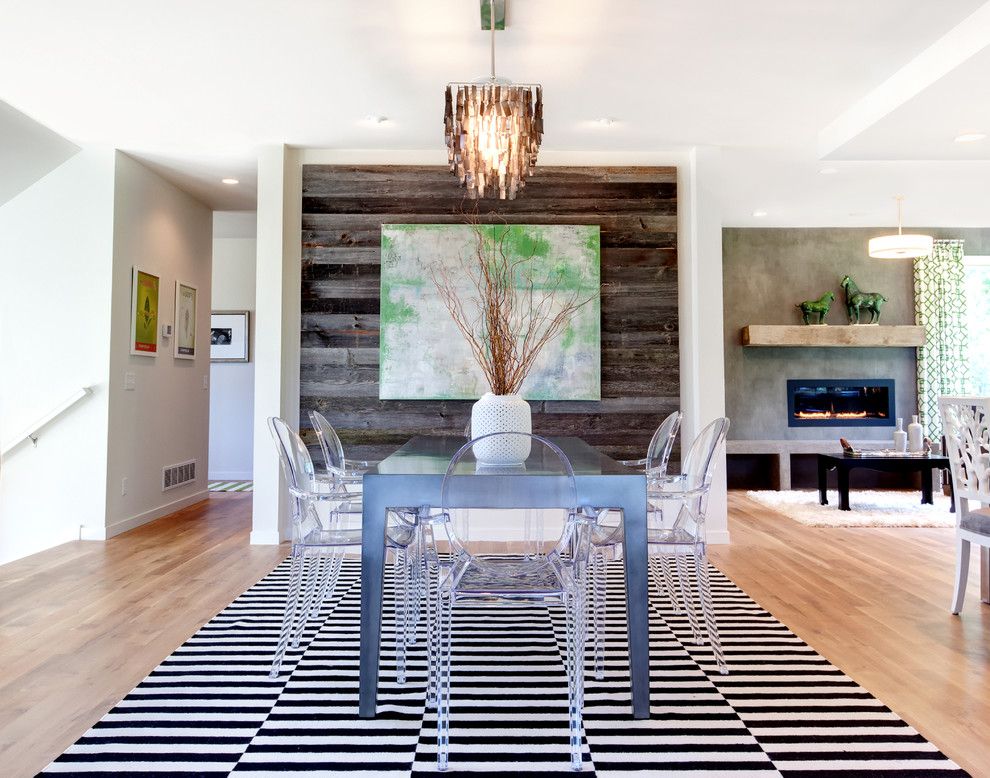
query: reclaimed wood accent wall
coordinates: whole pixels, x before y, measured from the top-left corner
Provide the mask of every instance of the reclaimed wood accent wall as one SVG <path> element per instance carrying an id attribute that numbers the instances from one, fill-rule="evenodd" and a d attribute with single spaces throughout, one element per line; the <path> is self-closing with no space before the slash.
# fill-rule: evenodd
<path id="1" fill-rule="evenodd" d="M 598 224 L 601 230 L 601 294 L 602 400 L 594 402 L 533 402 L 533 429 L 536 434 L 579 436 L 617 458 L 641 458 L 661 418 L 679 407 L 676 168 L 661 167 L 540 167 L 514 201 L 466 201 L 456 179 L 445 167 L 305 165 L 303 171 L 302 216 L 301 429 L 309 445 L 316 445 L 307 414 L 310 409 L 322 410 L 340 434 L 348 458 L 379 460 L 416 434 L 462 433 L 470 416 L 470 401 L 383 401 L 378 399 L 380 232 L 382 223 L 464 223 L 464 213 L 477 211 L 479 221 L 530 224 Z"/>

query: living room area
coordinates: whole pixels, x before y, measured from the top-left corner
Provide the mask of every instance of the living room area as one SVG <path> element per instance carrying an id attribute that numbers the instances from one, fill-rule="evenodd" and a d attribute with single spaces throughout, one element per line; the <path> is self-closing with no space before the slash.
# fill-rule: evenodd
<path id="1" fill-rule="evenodd" d="M 990 75 L 990 2 L 727 0 L 438 0 L 428 3 L 298 0 L 282 3 L 0 2 L 0 666 L 0 773 L 7 775 L 470 775 L 990 777 L 990 108 L 979 98 Z"/>

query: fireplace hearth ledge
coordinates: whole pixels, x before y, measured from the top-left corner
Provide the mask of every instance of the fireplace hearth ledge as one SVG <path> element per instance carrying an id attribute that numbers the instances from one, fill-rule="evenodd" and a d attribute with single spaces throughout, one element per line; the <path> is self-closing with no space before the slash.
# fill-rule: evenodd
<path id="1" fill-rule="evenodd" d="M 791 463 L 790 458 L 792 454 L 837 454 L 843 452 L 837 438 L 820 440 L 726 440 L 726 455 L 770 455 L 776 458 L 776 479 L 778 484 L 777 491 L 789 491 L 791 487 Z M 853 440 L 852 444 L 855 448 L 865 450 L 886 448 L 890 446 L 890 442 L 881 440 Z"/>

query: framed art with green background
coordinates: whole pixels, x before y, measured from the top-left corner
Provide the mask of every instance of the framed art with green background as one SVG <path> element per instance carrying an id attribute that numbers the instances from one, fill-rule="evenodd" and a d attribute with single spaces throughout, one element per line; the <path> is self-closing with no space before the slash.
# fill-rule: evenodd
<path id="1" fill-rule="evenodd" d="M 130 351 L 131 355 L 156 356 L 158 348 L 160 277 L 133 267 L 132 276 Z"/>

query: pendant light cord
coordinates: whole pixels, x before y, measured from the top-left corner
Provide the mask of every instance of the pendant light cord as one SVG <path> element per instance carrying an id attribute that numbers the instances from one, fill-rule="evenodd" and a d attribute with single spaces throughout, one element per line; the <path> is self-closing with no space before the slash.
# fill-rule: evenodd
<path id="1" fill-rule="evenodd" d="M 902 210 L 903 196 L 895 196 L 897 202 L 898 212 L 898 235 L 902 235 Z"/>
<path id="2" fill-rule="evenodd" d="M 489 0 L 490 8 L 490 29 L 491 69 L 491 73 L 490 77 L 493 84 L 496 80 L 495 47 L 495 4 L 496 0 Z"/>

